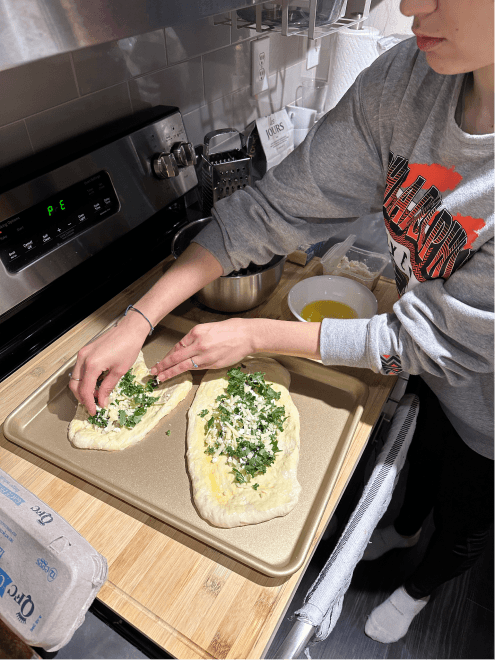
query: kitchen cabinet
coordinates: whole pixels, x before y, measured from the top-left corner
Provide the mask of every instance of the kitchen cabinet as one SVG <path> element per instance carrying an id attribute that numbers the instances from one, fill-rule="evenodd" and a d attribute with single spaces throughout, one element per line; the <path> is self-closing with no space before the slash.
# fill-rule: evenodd
<path id="1" fill-rule="evenodd" d="M 259 573 L 97 488 L 12 443 L 0 434 L 0 464 L 4 470 L 57 511 L 101 553 L 106 557 L 109 565 L 109 577 L 97 596 L 101 601 L 169 653 L 178 658 L 260 658 L 268 648 L 308 562 L 342 495 L 386 401 L 397 380 L 397 376 L 382 376 L 366 369 L 336 368 L 363 380 L 369 387 L 369 396 L 309 553 L 302 568 L 289 577 L 273 578 Z M 57 340 L 0 384 L 0 422 L 96 334 L 108 325 L 156 281 L 173 260 L 169 257 Z M 290 319 L 286 294 L 297 280 L 319 274 L 321 266 L 316 257 L 304 267 L 287 262 L 281 282 L 269 300 L 244 316 Z M 189 301 L 174 310 L 173 314 L 192 323 L 222 320 L 224 316 L 201 310 Z M 382 277 L 375 290 L 379 305 L 378 312 L 389 312 L 396 299 L 395 283 Z"/>

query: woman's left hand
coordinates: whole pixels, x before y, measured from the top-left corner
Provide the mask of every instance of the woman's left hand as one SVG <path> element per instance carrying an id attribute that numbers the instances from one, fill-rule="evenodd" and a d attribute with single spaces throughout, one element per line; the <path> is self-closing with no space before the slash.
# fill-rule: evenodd
<path id="1" fill-rule="evenodd" d="M 151 369 L 151 373 L 163 381 L 191 369 L 217 369 L 233 365 L 255 351 L 254 336 L 257 319 L 250 319 L 234 318 L 223 321 L 203 324 L 198 324 L 175 345 L 164 358 Z"/>

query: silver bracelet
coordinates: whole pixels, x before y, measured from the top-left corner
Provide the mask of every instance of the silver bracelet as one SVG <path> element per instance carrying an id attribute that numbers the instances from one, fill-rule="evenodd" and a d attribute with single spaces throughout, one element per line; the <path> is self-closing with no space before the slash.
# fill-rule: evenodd
<path id="1" fill-rule="evenodd" d="M 150 327 L 150 331 L 148 335 L 149 336 L 153 333 L 154 329 L 153 325 L 152 324 L 148 318 L 138 309 L 131 305 L 129 305 L 126 310 L 124 314 L 125 317 L 130 309 L 131 310 L 134 311 L 138 313 L 149 323 Z"/>

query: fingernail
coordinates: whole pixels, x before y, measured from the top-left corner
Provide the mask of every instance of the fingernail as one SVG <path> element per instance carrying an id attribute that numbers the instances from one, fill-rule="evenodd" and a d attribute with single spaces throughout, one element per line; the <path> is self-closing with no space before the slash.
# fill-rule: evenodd
<path id="1" fill-rule="evenodd" d="M 159 372 L 158 371 L 154 366 L 150 371 L 151 375 L 155 375 Z"/>

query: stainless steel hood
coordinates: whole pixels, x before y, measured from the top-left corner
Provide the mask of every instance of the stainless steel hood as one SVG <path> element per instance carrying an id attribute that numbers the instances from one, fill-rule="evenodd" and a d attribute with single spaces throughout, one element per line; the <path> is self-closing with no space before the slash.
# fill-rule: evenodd
<path id="1" fill-rule="evenodd" d="M 140 34 L 157 29 L 194 21 L 225 12 L 258 4 L 261 0 L 0 0 L 0 71 L 53 55 Z"/>

